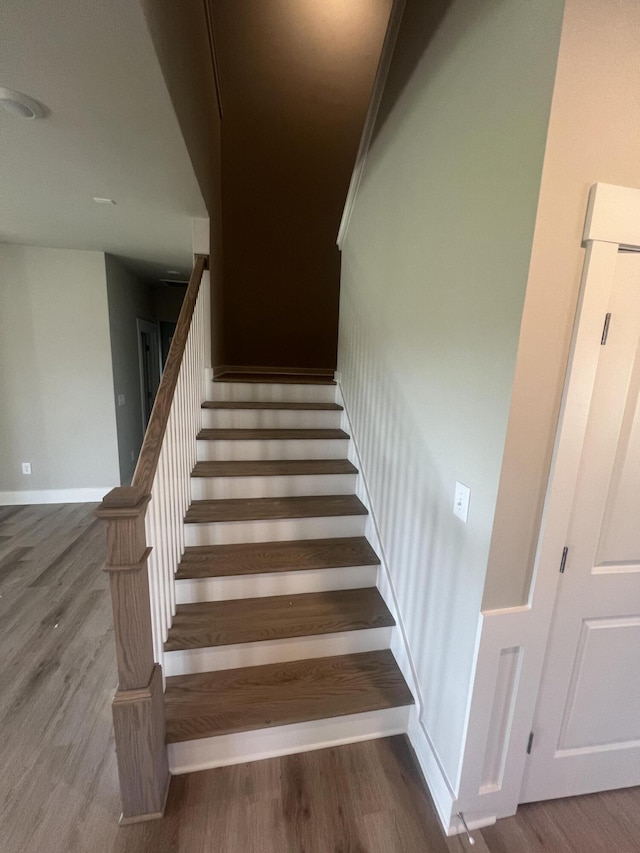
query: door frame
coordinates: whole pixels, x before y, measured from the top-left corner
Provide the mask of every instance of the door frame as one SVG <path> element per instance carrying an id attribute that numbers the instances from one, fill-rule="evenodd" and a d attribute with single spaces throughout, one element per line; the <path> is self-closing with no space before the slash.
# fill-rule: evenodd
<path id="1" fill-rule="evenodd" d="M 147 427 L 147 420 L 145 416 L 146 407 L 145 386 L 144 361 L 141 344 L 141 333 L 155 334 L 157 345 L 158 377 L 161 378 L 162 374 L 162 364 L 159 323 L 140 318 L 136 318 L 136 327 L 139 369 L 140 398 L 141 402 L 142 434 L 144 439 Z"/>
<path id="2" fill-rule="evenodd" d="M 457 787 L 451 805 L 448 831 L 459 831 L 455 815 L 462 810 L 469 825 L 482 826 L 492 823 L 497 818 L 515 814 L 519 802 L 529 743 L 560 577 L 560 563 L 565 546 L 592 391 L 600 352 L 599 347 L 619 249 L 640 250 L 640 190 L 600 183 L 591 187 L 583 237 L 586 253 L 564 389 L 527 605 L 484 612 L 479 617 L 475 664 L 469 695 L 466 736 Z"/>

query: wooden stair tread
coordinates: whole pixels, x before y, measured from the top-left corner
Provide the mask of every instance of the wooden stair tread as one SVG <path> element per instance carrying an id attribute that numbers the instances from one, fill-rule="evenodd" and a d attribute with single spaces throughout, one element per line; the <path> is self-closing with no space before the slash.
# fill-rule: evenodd
<path id="1" fill-rule="evenodd" d="M 328 374 L 324 375 L 294 374 L 279 374 L 243 373 L 229 372 L 213 378 L 214 383 L 221 382 L 230 383 L 228 382 L 238 383 L 236 382 L 259 384 L 302 384 L 335 385 L 336 383 L 332 376 Z"/>
<path id="2" fill-rule="evenodd" d="M 326 460 L 258 460 L 236 461 L 203 461 L 197 462 L 192 472 L 191 477 L 224 477 L 279 476 L 358 474 L 356 469 L 347 459 L 339 460 L 328 459 Z"/>
<path id="3" fill-rule="evenodd" d="M 311 540 L 295 540 L 259 543 L 193 546 L 185 549 L 176 577 L 178 580 L 214 577 L 240 576 L 266 573 L 379 565 L 380 560 L 365 537 L 349 537 Z"/>
<path id="4" fill-rule="evenodd" d="M 375 586 L 367 588 L 244 599 L 178 605 L 164 649 L 170 651 L 263 641 L 393 626 L 395 621 Z"/>
<path id="5" fill-rule="evenodd" d="M 413 704 L 413 697 L 389 649 L 349 655 L 313 659 L 178 676 L 167 678 L 165 697 L 166 736 L 169 743 L 390 708 Z"/>
<path id="6" fill-rule="evenodd" d="M 192 502 L 185 516 L 185 523 L 201 523 L 257 520 L 364 515 L 368 514 L 366 508 L 355 495 L 330 495 L 328 496 L 313 496 L 266 498 L 201 500 Z"/>
<path id="7" fill-rule="evenodd" d="M 201 429 L 197 436 L 197 440 L 302 440 L 317 439 L 321 440 L 342 439 L 348 439 L 349 435 L 340 429 L 243 429 L 228 428 L 224 429 Z"/>
<path id="8" fill-rule="evenodd" d="M 202 405 L 203 409 L 244 410 L 284 410 L 317 411 L 343 411 L 343 407 L 333 402 L 324 403 L 320 402 L 285 402 L 233 401 L 221 401 L 205 401 Z"/>

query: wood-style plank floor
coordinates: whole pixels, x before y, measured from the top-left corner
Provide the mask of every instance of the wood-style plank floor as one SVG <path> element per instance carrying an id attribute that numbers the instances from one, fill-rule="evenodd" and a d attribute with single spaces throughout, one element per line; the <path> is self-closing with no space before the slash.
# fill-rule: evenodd
<path id="1" fill-rule="evenodd" d="M 481 853 L 636 853 L 640 848 L 640 788 L 524 806 L 516 816 L 475 834 L 476 846 L 470 849 L 463 837 L 444 839 L 405 738 L 397 737 L 176 777 L 172 782 L 165 820 L 118 828 L 119 802 L 109 703 L 116 681 L 107 579 L 100 569 L 105 556 L 104 533 L 88 505 L 0 507 L 0 853 L 286 853 L 457 853 L 472 849 Z"/>

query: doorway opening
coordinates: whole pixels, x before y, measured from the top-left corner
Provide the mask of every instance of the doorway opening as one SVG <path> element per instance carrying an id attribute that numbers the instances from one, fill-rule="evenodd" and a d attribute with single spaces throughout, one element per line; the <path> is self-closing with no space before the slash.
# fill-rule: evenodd
<path id="1" fill-rule="evenodd" d="M 158 324 L 142 319 L 136 318 L 140 379 L 142 419 L 143 433 L 145 432 L 150 418 L 160 381 L 162 366 L 161 357 L 160 336 Z"/>

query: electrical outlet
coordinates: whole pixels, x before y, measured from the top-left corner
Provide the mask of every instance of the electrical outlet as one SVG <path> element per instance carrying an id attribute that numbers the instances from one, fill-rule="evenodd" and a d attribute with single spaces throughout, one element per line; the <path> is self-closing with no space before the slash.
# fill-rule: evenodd
<path id="1" fill-rule="evenodd" d="M 456 482 L 454 502 L 453 513 L 465 523 L 467 522 L 469 509 L 470 495 L 470 488 L 463 484 Z"/>
<path id="2" fill-rule="evenodd" d="M 121 407 L 125 405 L 125 395 L 123 394 L 118 394 L 118 399 L 117 397 L 118 402 L 118 406 Z"/>
<path id="3" fill-rule="evenodd" d="M 31 463 L 29 462 L 22 462 L 22 471 L 23 475 L 30 475 L 32 474 Z"/>

